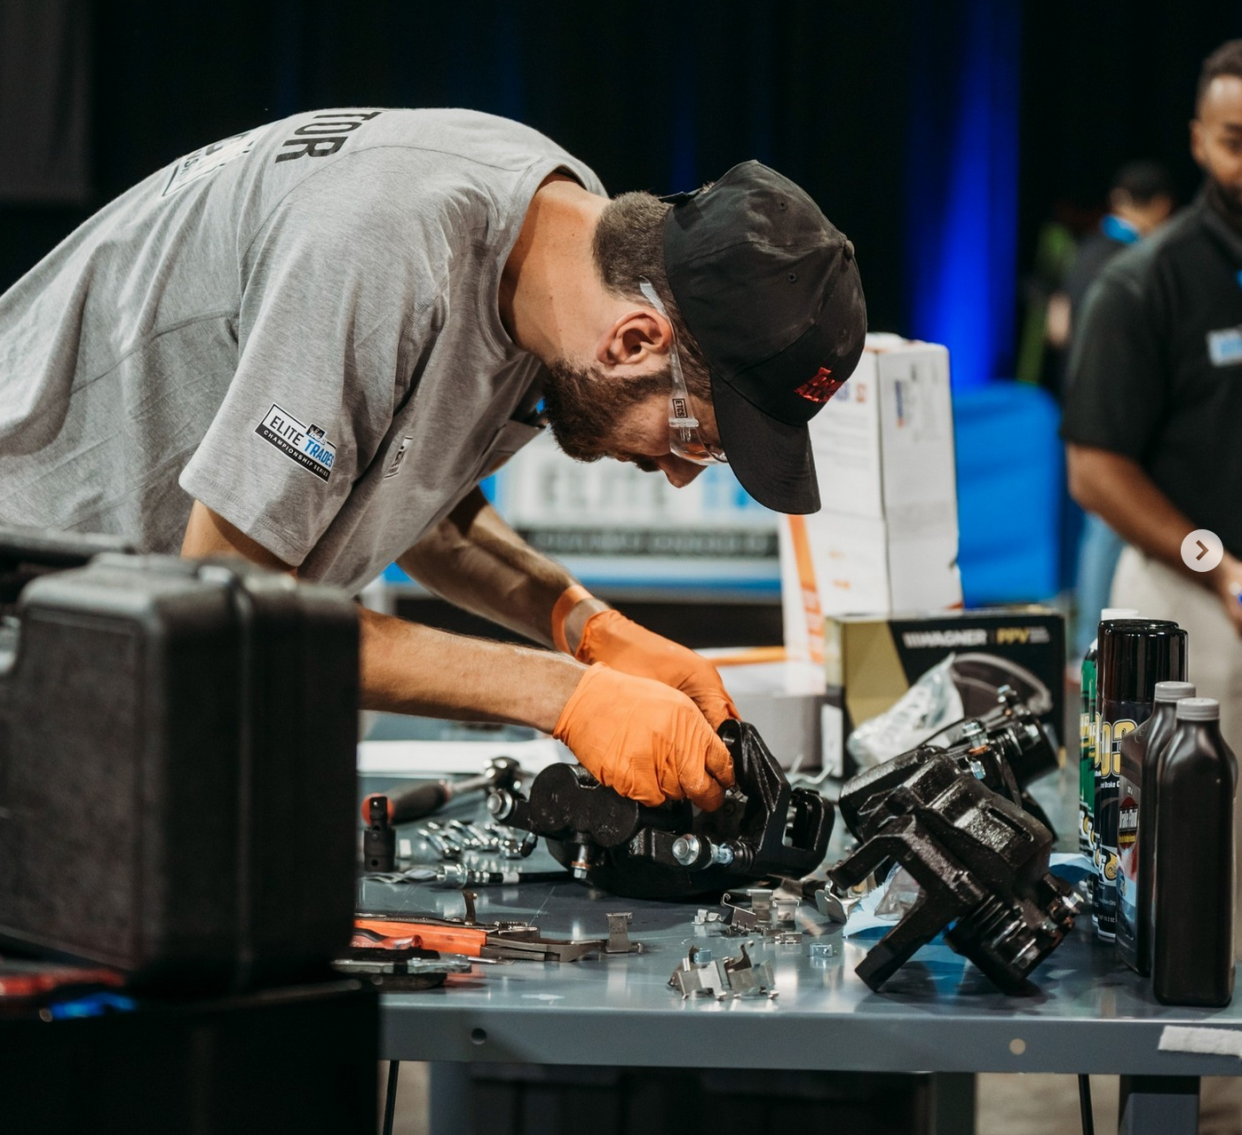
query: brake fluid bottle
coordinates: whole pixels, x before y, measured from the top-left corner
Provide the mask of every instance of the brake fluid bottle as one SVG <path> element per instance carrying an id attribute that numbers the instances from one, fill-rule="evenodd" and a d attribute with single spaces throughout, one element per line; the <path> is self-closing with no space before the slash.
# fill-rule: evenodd
<path id="1" fill-rule="evenodd" d="M 1152 906 L 1152 982 L 1156 998 L 1166 1004 L 1219 1007 L 1231 1001 L 1234 976 L 1234 802 L 1238 776 L 1236 757 L 1224 741 L 1219 728 L 1219 704 L 1215 699 L 1187 698 L 1177 702 L 1177 726 L 1172 738 L 1158 760 L 1156 771 L 1159 786 Z"/>
<path id="2" fill-rule="evenodd" d="M 1143 723 L 1152 711 L 1156 682 L 1185 679 L 1186 633 L 1171 621 L 1133 619 L 1102 622 L 1100 628 L 1097 683 L 1100 718 L 1096 742 L 1094 826 L 1096 879 L 1094 910 L 1098 937 L 1109 942 L 1115 939 L 1118 854 L 1120 747 L 1123 738 Z"/>
<path id="3" fill-rule="evenodd" d="M 1120 742 L 1121 770 L 1118 791 L 1119 802 L 1116 941 L 1119 955 L 1125 963 L 1144 976 L 1149 975 L 1151 965 L 1149 924 L 1152 887 L 1152 861 L 1155 845 L 1155 817 L 1158 806 L 1158 784 L 1155 774 L 1156 763 L 1175 731 L 1177 702 L 1184 698 L 1195 696 L 1196 688 L 1190 682 L 1162 681 L 1156 683 L 1152 715 Z"/>

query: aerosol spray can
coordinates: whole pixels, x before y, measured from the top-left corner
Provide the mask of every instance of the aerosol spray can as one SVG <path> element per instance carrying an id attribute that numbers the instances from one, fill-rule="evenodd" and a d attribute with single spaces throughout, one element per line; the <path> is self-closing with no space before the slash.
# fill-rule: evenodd
<path id="1" fill-rule="evenodd" d="M 1121 770 L 1118 792 L 1119 803 L 1116 942 L 1119 955 L 1125 963 L 1146 977 L 1151 971 L 1150 919 L 1158 796 L 1157 763 L 1176 730 L 1176 705 L 1181 699 L 1195 696 L 1196 688 L 1191 682 L 1163 681 L 1156 683 L 1152 715 L 1120 742 Z"/>
<path id="2" fill-rule="evenodd" d="M 1218 701 L 1206 698 L 1188 698 L 1178 701 L 1176 731 L 1156 764 L 1159 789 L 1152 908 L 1153 992 L 1165 1004 L 1220 1007 L 1231 1001 L 1234 977 L 1234 804 L 1238 774 L 1236 757 L 1221 737 Z"/>
<path id="3" fill-rule="evenodd" d="M 1089 859 L 1093 859 L 1093 818 L 1095 762 L 1095 740 L 1098 730 L 1097 677 L 1098 635 L 1090 644 L 1084 656 L 1081 671 L 1079 794 L 1079 818 L 1078 841 L 1079 851 Z M 1130 608 L 1104 608 L 1101 612 L 1101 621 L 1137 617 L 1138 610 Z M 1094 874 L 1081 889 L 1094 910 Z"/>
<path id="4" fill-rule="evenodd" d="M 1151 715 L 1156 682 L 1185 679 L 1186 633 L 1171 621 L 1133 619 L 1102 622 L 1100 628 L 1097 684 L 1100 718 L 1097 738 L 1094 813 L 1096 884 L 1094 910 L 1097 934 L 1102 940 L 1114 941 L 1116 930 L 1116 879 L 1118 864 L 1118 840 L 1120 760 L 1120 742 Z"/>

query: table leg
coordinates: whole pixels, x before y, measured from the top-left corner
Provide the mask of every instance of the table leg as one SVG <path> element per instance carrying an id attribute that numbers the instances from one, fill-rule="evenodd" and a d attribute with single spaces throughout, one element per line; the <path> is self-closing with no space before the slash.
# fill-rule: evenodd
<path id="1" fill-rule="evenodd" d="M 428 1090 L 429 1102 L 429 1131 L 437 1135 L 472 1135 L 472 1118 L 469 1105 L 471 1088 L 469 1071 L 470 1065 L 463 1062 L 435 1062 L 430 1065 Z"/>
<path id="2" fill-rule="evenodd" d="M 1199 1111 L 1199 1078 L 1193 1077 L 1146 1076 L 1122 1076 L 1120 1082 L 1119 1135 L 1193 1135 L 1197 1131 Z"/>
<path id="3" fill-rule="evenodd" d="M 976 1088 L 976 1077 L 970 1073 L 937 1073 L 931 1075 L 931 1093 L 928 1135 L 975 1135 Z"/>

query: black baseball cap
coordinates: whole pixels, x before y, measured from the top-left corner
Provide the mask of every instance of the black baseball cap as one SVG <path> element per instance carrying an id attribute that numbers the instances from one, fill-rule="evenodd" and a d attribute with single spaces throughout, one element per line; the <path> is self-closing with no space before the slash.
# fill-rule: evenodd
<path id="1" fill-rule="evenodd" d="M 807 424 L 852 373 L 862 353 L 866 328 L 865 303 L 852 243 L 832 225 L 805 191 L 777 172 L 754 160 L 736 165 L 706 189 L 662 198 L 673 205 L 664 226 L 665 269 L 675 303 L 709 366 L 714 409 L 723 449 L 741 485 L 761 504 L 787 514 L 817 512 L 820 500 Z"/>

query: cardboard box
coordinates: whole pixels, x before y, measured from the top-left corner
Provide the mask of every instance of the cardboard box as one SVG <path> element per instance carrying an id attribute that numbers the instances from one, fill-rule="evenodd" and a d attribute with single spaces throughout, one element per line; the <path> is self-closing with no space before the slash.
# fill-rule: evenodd
<path id="1" fill-rule="evenodd" d="M 1064 683 L 1065 657 L 1064 617 L 1058 612 L 1041 606 L 911 615 L 827 617 L 824 637 L 827 696 L 823 725 L 824 768 L 846 777 L 858 770 L 845 745 L 852 730 L 888 710 L 928 671 L 952 655 L 949 671 L 962 708 L 959 716 L 978 716 L 997 705 L 996 690 L 1005 683 L 1014 687 L 1053 732 L 1063 761 L 1065 716 Z"/>
<path id="2" fill-rule="evenodd" d="M 856 372 L 810 424 L 823 509 L 815 515 L 783 518 L 780 531 L 783 612 L 786 647 L 791 657 L 820 661 L 823 655 L 821 624 L 822 616 L 960 607 L 962 595 L 957 563 L 958 535 L 952 413 L 947 350 L 942 346 L 908 341 L 892 335 L 871 335 Z"/>

